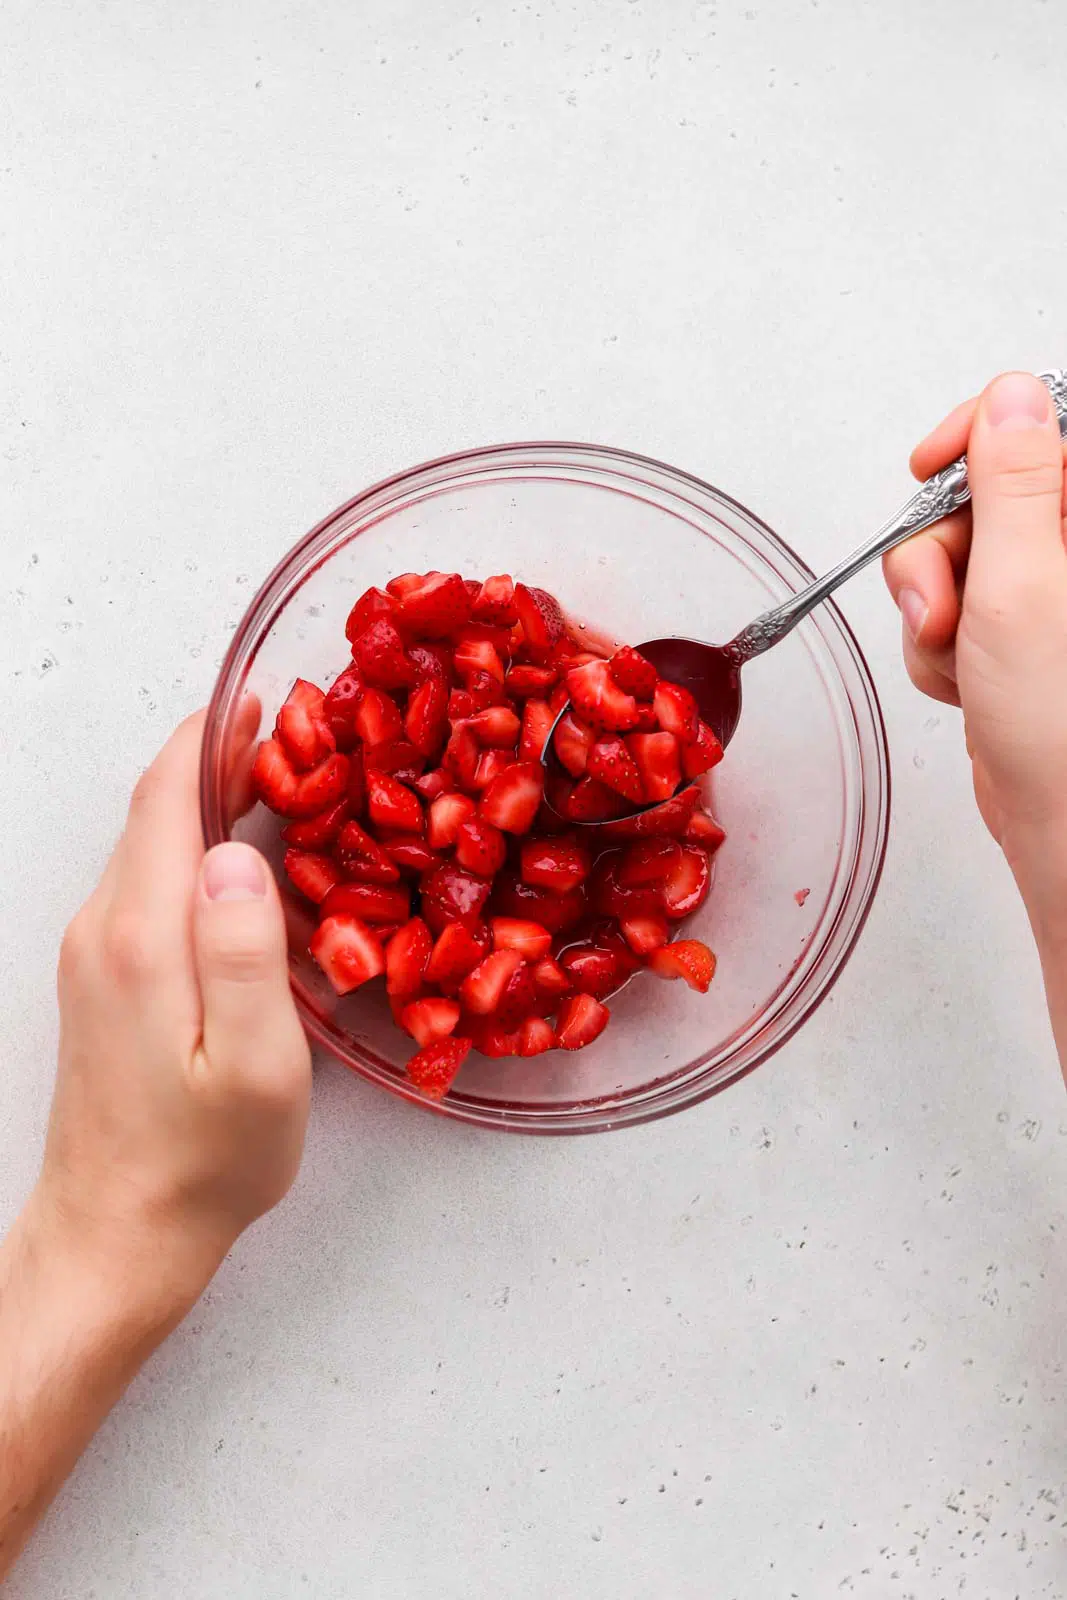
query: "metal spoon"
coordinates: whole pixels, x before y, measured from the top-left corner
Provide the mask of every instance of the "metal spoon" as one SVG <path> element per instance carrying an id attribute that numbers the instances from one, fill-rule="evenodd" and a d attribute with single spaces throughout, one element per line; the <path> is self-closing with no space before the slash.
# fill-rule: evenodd
<path id="1" fill-rule="evenodd" d="M 694 695 L 701 715 L 725 748 L 735 732 L 741 711 L 741 667 L 785 638 L 804 617 L 858 571 L 902 542 L 950 514 L 970 500 L 966 461 L 962 456 L 925 481 L 909 501 L 867 541 L 834 568 L 787 601 L 756 618 L 724 646 L 681 638 L 659 638 L 637 646 L 661 676 L 685 686 Z M 1052 370 L 1038 374 L 1052 395 L 1062 435 L 1067 436 L 1067 370 Z M 553 748 L 556 725 L 569 708 L 569 701 L 557 717 L 543 750 L 541 760 L 550 774 L 564 773 Z M 656 808 L 648 805 L 634 808 L 630 815 Z M 575 824 L 588 827 L 603 826 L 599 821 Z"/>

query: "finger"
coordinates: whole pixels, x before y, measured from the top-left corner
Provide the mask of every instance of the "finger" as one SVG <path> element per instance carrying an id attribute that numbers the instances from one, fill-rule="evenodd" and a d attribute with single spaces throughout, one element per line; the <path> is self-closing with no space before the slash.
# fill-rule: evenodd
<path id="1" fill-rule="evenodd" d="M 199 759 L 205 712 L 199 712 L 182 723 L 138 782 L 132 796 L 125 830 L 115 853 L 114 894 L 159 919 L 161 930 L 168 938 L 176 932 L 176 918 L 185 929 L 192 892 L 203 851 L 199 801 Z"/>
<path id="2" fill-rule="evenodd" d="M 935 660 L 917 647 L 905 628 L 903 636 L 902 646 L 905 665 L 911 682 L 922 693 L 933 700 L 958 707 L 960 700 L 954 674 L 954 666 L 951 672 L 939 668 Z"/>
<path id="3" fill-rule="evenodd" d="M 959 595 L 960 581 L 965 570 L 970 543 L 970 518 L 966 511 L 958 512 L 889 552 L 883 560 L 883 569 L 888 587 L 913 638 L 925 648 L 939 650 L 948 648 L 954 639 L 960 613 Z"/>
<path id="4" fill-rule="evenodd" d="M 915 477 L 921 481 L 965 453 L 978 400 L 974 396 L 954 408 L 913 450 L 909 462 L 910 469 Z"/>
<path id="5" fill-rule="evenodd" d="M 297 1108 L 306 1102 L 310 1077 L 309 1052 L 290 991 L 286 931 L 276 884 L 264 859 L 249 845 L 232 841 L 208 851 L 201 868 L 193 918 L 195 958 L 203 1005 L 202 1043 L 209 1072 L 231 1090 L 292 1097 Z"/>
<path id="6" fill-rule="evenodd" d="M 1031 627 L 1051 602 L 1057 606 L 1067 579 L 1067 564 L 1062 533 L 1064 479 L 1063 452 L 1057 420 L 1047 387 L 1031 374 L 1020 372 L 1001 375 L 981 396 L 972 427 L 968 453 L 968 469 L 972 495 L 973 535 L 965 589 L 965 609 L 1001 628 Z"/>

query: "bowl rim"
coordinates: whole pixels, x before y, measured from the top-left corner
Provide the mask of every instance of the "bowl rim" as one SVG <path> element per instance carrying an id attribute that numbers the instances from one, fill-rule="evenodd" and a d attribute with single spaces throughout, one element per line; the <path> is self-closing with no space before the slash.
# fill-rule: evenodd
<path id="1" fill-rule="evenodd" d="M 340 1065 L 411 1104 L 456 1123 L 503 1132 L 552 1137 L 620 1130 L 659 1120 L 707 1101 L 742 1080 L 787 1044 L 830 994 L 853 954 L 876 898 L 886 859 L 892 804 L 892 771 L 885 720 L 872 671 L 852 627 L 831 597 L 820 606 L 830 612 L 851 650 L 866 693 L 884 790 L 866 885 L 846 939 L 829 970 L 808 1001 L 773 1039 L 755 1049 L 752 1059 L 723 1079 L 693 1087 L 678 1102 L 611 1106 L 602 1100 L 576 1101 L 568 1108 L 573 1117 L 535 1112 L 520 1119 L 508 1108 L 491 1111 L 450 1099 L 430 1100 L 403 1080 L 383 1077 L 356 1059 L 351 1063 L 338 1057 L 336 1042 L 294 982 L 293 997 L 304 1029 Z M 248 633 L 286 573 L 298 570 L 320 535 L 363 503 L 407 482 L 448 468 L 537 451 L 560 452 L 654 471 L 672 482 L 716 499 L 748 521 L 792 562 L 808 582 L 817 575 L 787 541 L 739 499 L 693 473 L 641 452 L 588 442 L 540 439 L 507 441 L 442 454 L 378 479 L 326 514 L 278 560 L 253 595 L 237 625 L 217 673 L 205 718 L 199 777 L 200 814 L 206 849 L 228 838 L 214 780 L 222 701 L 230 695 L 236 662 L 247 650 Z M 854 717 L 852 696 L 845 691 Z"/>

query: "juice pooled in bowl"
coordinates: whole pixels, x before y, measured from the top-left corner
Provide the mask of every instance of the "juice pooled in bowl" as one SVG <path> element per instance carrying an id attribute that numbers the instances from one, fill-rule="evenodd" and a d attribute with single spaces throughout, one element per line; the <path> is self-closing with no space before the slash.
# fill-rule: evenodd
<path id="1" fill-rule="evenodd" d="M 285 871 L 296 889 L 317 907 L 318 924 L 308 948 L 338 994 L 345 995 L 382 976 L 394 1021 L 415 1043 L 407 1074 L 430 1097 L 445 1095 L 471 1049 L 491 1058 L 580 1049 L 601 1035 L 611 1019 L 606 1000 L 642 969 L 707 992 L 716 960 L 703 942 L 678 936 L 683 922 L 706 900 L 722 830 L 701 803 L 700 781 L 723 755 L 687 690 L 664 680 L 629 646 L 598 655 L 549 593 L 501 575 L 478 581 L 438 572 L 403 575 L 362 594 L 346 620 L 353 661 L 327 689 L 298 679 L 256 755 L 252 781 L 260 799 L 284 819 Z M 540 759 L 551 734 L 561 770 L 547 775 Z"/>

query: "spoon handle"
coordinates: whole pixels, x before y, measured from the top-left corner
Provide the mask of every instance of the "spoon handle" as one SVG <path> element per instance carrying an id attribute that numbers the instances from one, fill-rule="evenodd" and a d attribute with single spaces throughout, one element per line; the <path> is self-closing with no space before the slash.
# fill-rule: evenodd
<path id="1" fill-rule="evenodd" d="M 787 634 L 817 605 L 870 562 L 967 503 L 971 499 L 965 457 L 960 457 L 926 480 L 908 502 L 864 544 L 803 591 L 754 620 L 726 647 L 739 664 L 763 653 Z M 1061 435 L 1067 436 L 1067 370 L 1054 370 L 1037 374 L 1050 390 L 1058 417 Z"/>

